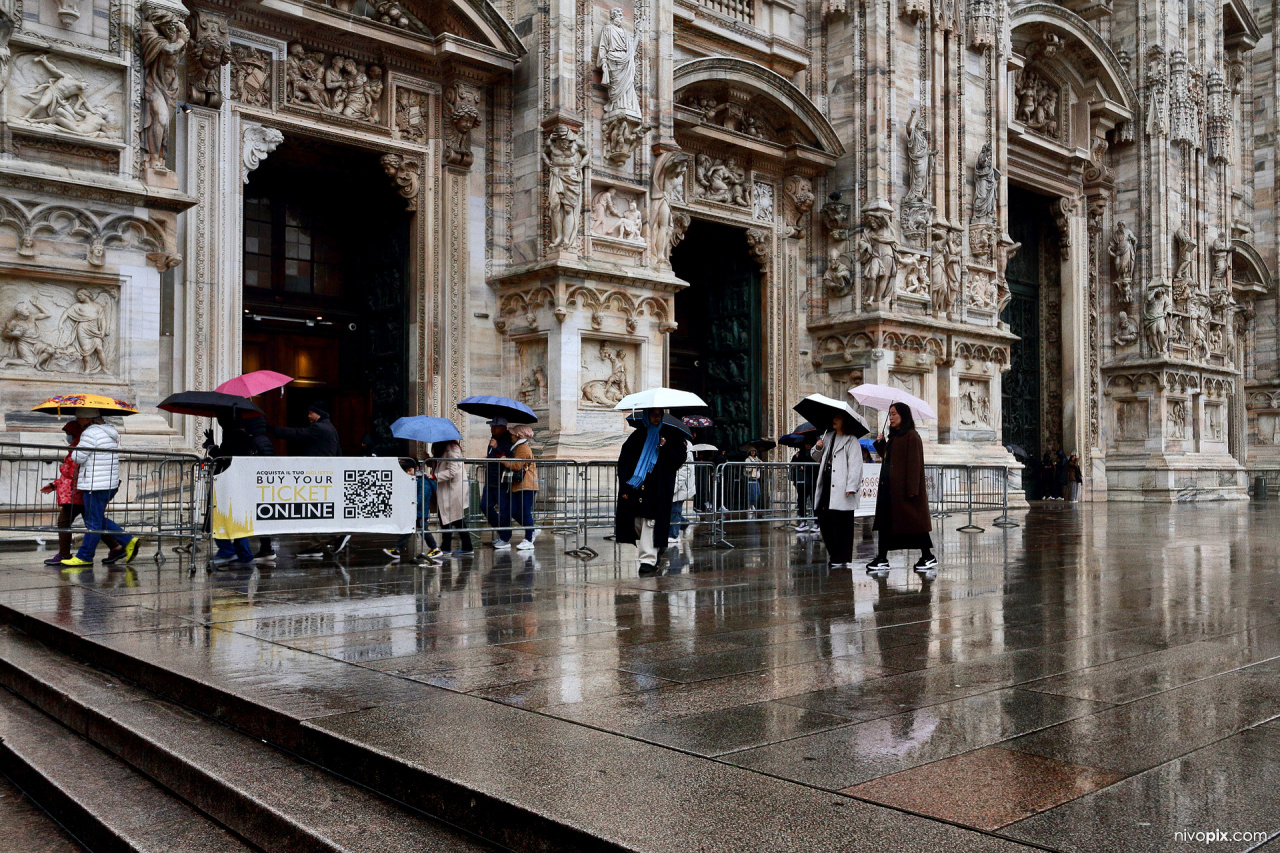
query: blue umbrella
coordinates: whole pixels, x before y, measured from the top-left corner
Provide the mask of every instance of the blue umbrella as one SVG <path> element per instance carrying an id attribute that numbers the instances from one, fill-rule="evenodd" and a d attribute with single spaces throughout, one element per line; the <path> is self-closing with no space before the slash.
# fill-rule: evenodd
<path id="1" fill-rule="evenodd" d="M 456 426 L 446 418 L 423 416 L 401 417 L 390 426 L 393 437 L 428 443 L 447 441 L 459 441 L 463 438 Z"/>
<path id="2" fill-rule="evenodd" d="M 870 451 L 875 451 L 875 447 L 874 440 L 865 437 L 859 439 L 859 442 L 862 447 Z"/>
<path id="3" fill-rule="evenodd" d="M 532 410 L 524 404 L 509 398 L 498 396 L 479 395 L 467 397 L 456 404 L 459 409 L 470 414 L 491 419 L 504 417 L 509 423 L 526 424 L 534 423 L 539 420 Z"/>

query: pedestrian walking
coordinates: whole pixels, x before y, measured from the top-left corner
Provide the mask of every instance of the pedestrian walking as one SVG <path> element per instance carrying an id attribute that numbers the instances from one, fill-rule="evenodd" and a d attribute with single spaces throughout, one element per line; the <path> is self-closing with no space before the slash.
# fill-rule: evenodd
<path id="1" fill-rule="evenodd" d="M 1078 455 L 1072 454 L 1068 461 L 1068 485 L 1069 493 L 1067 496 L 1070 501 L 1079 501 L 1083 482 L 1082 470 L 1080 460 Z"/>
<path id="2" fill-rule="evenodd" d="M 754 518 L 760 502 L 761 492 L 762 467 L 757 463 L 761 462 L 756 446 L 751 446 L 748 450 L 748 455 L 743 470 L 746 478 L 748 511 L 750 517 Z"/>
<path id="3" fill-rule="evenodd" d="M 696 494 L 695 473 L 696 467 L 694 452 L 690 448 L 686 453 L 685 463 L 678 470 L 675 482 L 668 534 L 668 545 L 678 544 L 681 535 L 689 523 L 683 512 L 685 502 L 694 499 Z"/>
<path id="4" fill-rule="evenodd" d="M 271 439 L 268 435 L 268 426 L 264 417 L 243 419 L 243 427 L 248 437 L 250 456 L 271 457 L 275 456 L 275 448 Z M 271 536 L 259 536 L 258 541 L 259 547 L 254 557 L 255 561 L 262 562 L 274 561 L 277 556 Z"/>
<path id="5" fill-rule="evenodd" d="M 687 458 L 687 444 L 682 432 L 672 429 L 663 431 L 663 409 L 647 409 L 640 427 L 627 438 L 620 452 L 617 466 L 618 494 L 615 516 L 615 539 L 618 543 L 635 544 L 638 550 L 638 568 L 641 575 L 654 574 L 669 537 L 671 506 L 674 499 L 676 474 Z"/>
<path id="6" fill-rule="evenodd" d="M 83 496 L 76 486 L 77 478 L 77 466 L 73 458 L 73 449 L 78 443 L 84 427 L 77 419 L 62 425 L 70 448 L 60 465 L 54 480 L 40 489 L 43 494 L 55 493 L 59 508 L 58 526 L 59 530 L 59 548 L 57 553 L 44 561 L 44 565 L 58 565 L 73 555 L 71 549 L 73 536 L 70 528 L 76 518 L 83 516 L 84 506 Z M 109 553 L 103 564 L 112 564 L 125 556 L 125 548 L 119 545 L 113 536 L 103 535 L 103 540 L 108 543 Z"/>
<path id="7" fill-rule="evenodd" d="M 832 569 L 852 568 L 853 541 L 855 517 L 861 486 L 863 458 L 857 437 L 846 431 L 848 426 L 845 415 L 835 414 L 832 421 L 832 428 L 825 433 L 816 482 L 815 513 Z"/>
<path id="8" fill-rule="evenodd" d="M 816 484 L 817 466 L 812 456 L 815 444 L 814 439 L 807 437 L 792 458 L 789 477 L 796 491 L 797 501 L 796 515 L 800 522 L 796 532 L 805 533 L 816 532 L 820 529 L 812 512 L 812 500 Z"/>
<path id="9" fill-rule="evenodd" d="M 440 522 L 443 532 L 441 543 L 443 551 L 454 557 L 466 557 L 474 554 L 470 532 L 466 532 L 467 480 L 465 464 L 461 460 L 464 456 L 460 443 L 455 440 L 432 444 L 432 455 L 436 458 L 435 473 L 437 487 L 436 500 Z M 459 533 L 460 550 L 452 551 L 454 530 Z"/>
<path id="10" fill-rule="evenodd" d="M 511 493 L 510 502 L 513 523 L 524 526 L 524 539 L 516 546 L 519 551 L 533 550 L 538 531 L 534 526 L 533 511 L 539 485 L 536 466 L 530 442 L 533 437 L 533 428 L 525 423 L 509 426 L 508 432 L 514 440 L 508 454 L 514 461 L 503 461 L 504 475 Z"/>
<path id="11" fill-rule="evenodd" d="M 415 478 L 416 486 L 416 532 L 403 534 L 398 538 L 394 547 L 381 549 L 391 560 L 398 563 L 402 558 L 405 548 L 414 536 L 420 533 L 426 548 L 420 552 L 427 560 L 434 560 L 443 555 L 433 535 L 428 529 L 431 507 L 437 492 L 437 485 L 433 471 L 421 469 L 416 459 L 408 458 L 400 458 L 400 466 L 404 472 Z"/>
<path id="12" fill-rule="evenodd" d="M 1043 453 L 1038 475 L 1038 485 L 1041 500 L 1053 500 L 1057 494 L 1057 478 L 1056 467 L 1052 452 L 1047 450 Z"/>
<path id="13" fill-rule="evenodd" d="M 222 442 L 211 449 L 210 456 L 216 459 L 228 460 L 236 457 L 252 455 L 254 446 L 247 431 L 234 413 L 219 414 L 216 419 L 221 431 Z M 254 562 L 254 555 L 249 546 L 247 537 L 232 539 L 214 539 L 218 549 L 211 561 L 215 566 L 228 564 L 234 562 L 247 564 Z M 226 462 L 220 467 L 215 467 L 215 473 L 226 469 Z"/>
<path id="14" fill-rule="evenodd" d="M 311 404 L 307 411 L 308 427 L 270 427 L 268 431 L 272 437 L 298 443 L 299 456 L 335 457 L 342 455 L 340 439 L 336 427 L 332 424 L 329 410 L 326 404 L 318 401 Z M 326 545 L 318 540 L 312 540 L 296 555 L 300 558 L 320 558 L 325 556 Z M 330 541 L 327 546 L 330 553 L 337 554 L 347 546 L 351 538 L 349 534 L 342 534 Z"/>
<path id="15" fill-rule="evenodd" d="M 119 489 L 119 436 L 116 430 L 105 422 L 96 408 L 76 409 L 76 418 L 83 430 L 71 458 L 77 466 L 76 485 L 83 498 L 83 514 L 87 532 L 76 555 L 62 561 L 62 565 L 69 567 L 91 566 L 103 531 L 123 534 L 114 538 L 124 550 L 123 560 L 127 563 L 134 559 L 139 543 L 138 538 L 125 533 L 116 523 L 106 516 L 106 508 Z"/>
<path id="16" fill-rule="evenodd" d="M 932 527 L 928 504 L 922 441 L 916 430 L 910 406 L 894 402 L 890 407 L 888 417 L 890 429 L 888 437 L 881 433 L 874 444 L 882 460 L 874 526 L 879 533 L 878 554 L 866 567 L 869 572 L 887 571 L 890 567 L 887 556 L 890 551 L 919 548 L 921 556 L 914 567 L 918 572 L 936 569 L 937 563 L 930 534 Z"/>
<path id="17" fill-rule="evenodd" d="M 1069 459 L 1063 450 L 1058 449 L 1055 463 L 1055 472 L 1057 488 L 1056 497 L 1060 500 L 1069 500 L 1071 491 L 1071 477 L 1069 467 Z"/>
<path id="18" fill-rule="evenodd" d="M 510 549 L 511 530 L 507 529 L 510 524 L 511 495 L 508 485 L 504 481 L 502 464 L 496 461 L 486 464 L 485 484 L 482 494 L 482 503 L 486 517 L 491 527 L 499 529 L 492 544 L 496 550 Z M 514 440 L 510 434 L 508 420 L 503 417 L 496 417 L 488 422 L 491 432 L 491 438 L 486 453 L 487 459 L 500 459 L 508 456 Z"/>

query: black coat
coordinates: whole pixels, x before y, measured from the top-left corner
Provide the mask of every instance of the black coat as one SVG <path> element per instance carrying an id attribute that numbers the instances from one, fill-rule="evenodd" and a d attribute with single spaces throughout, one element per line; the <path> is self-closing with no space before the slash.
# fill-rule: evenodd
<path id="1" fill-rule="evenodd" d="M 282 439 L 302 442 L 300 456 L 342 456 L 338 433 L 328 417 L 323 417 L 306 427 L 295 428 L 285 427 L 271 427 L 270 432 L 273 437 Z"/>
<path id="2" fill-rule="evenodd" d="M 615 514 L 615 538 L 618 543 L 636 544 L 635 519 L 651 519 L 655 521 L 654 544 L 661 553 L 669 536 L 669 525 L 677 472 L 686 461 L 687 445 L 684 435 L 675 430 L 664 431 L 665 444 L 659 448 L 658 460 L 639 488 L 633 488 L 627 485 L 634 473 L 646 440 L 647 430 L 637 430 L 630 435 L 621 449 L 617 466 L 618 486 L 618 497 Z"/>
<path id="3" fill-rule="evenodd" d="M 793 466 L 790 470 L 789 476 L 797 491 L 810 493 L 815 490 L 818 469 L 808 447 L 800 447 L 790 461 Z"/>

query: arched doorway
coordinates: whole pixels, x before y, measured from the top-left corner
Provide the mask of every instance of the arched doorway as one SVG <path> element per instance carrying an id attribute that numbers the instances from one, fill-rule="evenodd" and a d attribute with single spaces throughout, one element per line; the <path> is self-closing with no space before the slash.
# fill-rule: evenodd
<path id="1" fill-rule="evenodd" d="M 715 435 L 722 448 L 734 453 L 741 444 L 759 436 L 764 421 L 761 272 L 750 254 L 745 229 L 694 219 L 680 245 L 671 254 L 673 272 L 691 285 L 675 296 L 676 331 L 671 334 L 669 372 L 671 386 L 698 393 L 710 405 L 716 425 Z"/>
<path id="2" fill-rule="evenodd" d="M 272 369 L 296 378 L 281 395 L 269 394 L 258 399 L 273 424 L 304 425 L 307 406 L 320 400 L 328 405 L 346 453 L 359 456 L 365 435 L 372 436 L 374 450 L 396 452 L 388 424 L 408 411 L 407 350 L 409 319 L 406 309 L 409 255 L 409 213 L 386 177 L 376 152 L 291 137 L 251 175 L 244 194 L 242 370 Z"/>

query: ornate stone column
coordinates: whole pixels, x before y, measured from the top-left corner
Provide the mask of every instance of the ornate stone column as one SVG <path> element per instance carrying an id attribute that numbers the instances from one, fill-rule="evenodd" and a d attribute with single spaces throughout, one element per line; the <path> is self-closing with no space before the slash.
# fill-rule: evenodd
<path id="1" fill-rule="evenodd" d="M 1060 199 L 1054 202 L 1054 216 L 1059 229 L 1063 252 L 1061 275 L 1061 313 L 1063 416 L 1063 449 L 1067 454 L 1078 453 L 1083 454 L 1088 445 L 1090 366 L 1087 332 L 1090 279 L 1086 205 L 1082 197 Z"/>

